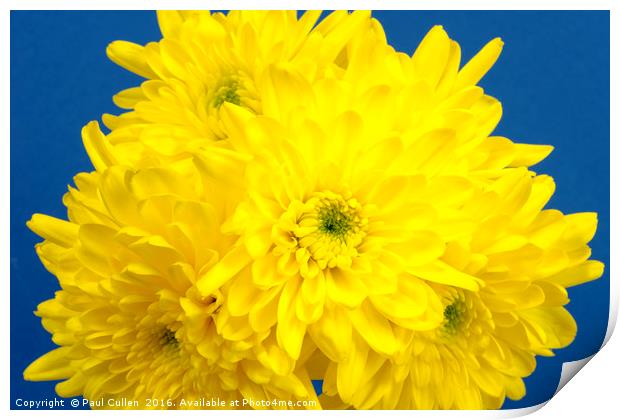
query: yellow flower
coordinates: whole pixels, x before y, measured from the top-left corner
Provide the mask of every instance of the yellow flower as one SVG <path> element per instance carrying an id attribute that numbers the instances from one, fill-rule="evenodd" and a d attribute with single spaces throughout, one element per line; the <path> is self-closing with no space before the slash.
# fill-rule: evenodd
<path id="1" fill-rule="evenodd" d="M 303 94 L 304 85 L 295 79 L 278 77 L 271 82 L 278 85 L 278 95 L 274 95 L 264 104 L 265 114 L 280 120 L 291 118 L 289 114 L 295 112 L 320 121 L 348 110 L 353 110 L 363 117 L 372 119 L 372 124 L 365 130 L 373 130 L 376 136 L 384 136 L 390 133 L 400 137 L 405 147 L 416 148 L 415 161 L 409 163 L 414 167 L 427 159 L 429 171 L 439 170 L 485 178 L 500 176 L 497 172 L 507 167 L 530 166 L 542 161 L 552 150 L 552 146 L 515 143 L 504 137 L 491 135 L 502 117 L 502 107 L 499 101 L 485 93 L 477 84 L 491 68 L 501 53 L 503 42 L 498 38 L 491 40 L 469 61 L 461 67 L 461 54 L 459 44 L 450 38 L 440 25 L 431 29 L 411 56 L 397 52 L 376 37 L 360 38 L 356 48 L 350 48 L 348 66 L 333 77 L 311 82 L 314 95 Z M 443 168 L 430 168 L 437 159 L 442 161 Z"/>
<path id="2" fill-rule="evenodd" d="M 546 176 L 533 177 L 523 170 L 514 170 L 477 192 L 462 210 L 471 219 L 481 219 L 468 234 L 447 243 L 442 260 L 458 270 L 485 281 L 477 294 L 457 287 L 432 286 L 442 298 L 443 321 L 435 330 L 413 333 L 404 357 L 397 360 L 383 357 L 361 343 L 353 347 L 355 353 L 343 363 L 320 361 L 326 370 L 314 374 L 325 375 L 323 406 L 392 409 L 496 409 L 501 407 L 505 398 L 521 399 L 526 391 L 522 378 L 531 374 L 536 366 L 535 355 L 553 356 L 552 349 L 568 346 L 576 335 L 576 323 L 563 305 L 569 302 L 566 288 L 598 278 L 604 272 L 601 262 L 588 260 L 591 251 L 587 245 L 596 231 L 596 215 L 592 213 L 565 215 L 556 210 L 541 210 L 553 193 L 554 187 L 552 179 Z"/>
<path id="3" fill-rule="evenodd" d="M 270 12 L 159 12 L 163 40 L 143 47 L 119 40 L 108 47 L 110 59 L 150 80 L 120 93 L 114 100 L 130 112 L 103 118 L 112 132 L 105 137 L 93 122 L 84 131 L 84 143 L 96 171 L 78 175 L 65 198 L 69 221 L 36 214 L 28 225 L 46 240 L 36 248 L 45 266 L 58 277 L 61 288 L 55 298 L 40 305 L 37 312 L 59 348 L 36 360 L 24 373 L 31 380 L 65 380 L 56 387 L 60 396 L 170 400 L 172 405 L 209 395 L 223 399 L 317 401 L 310 379 L 324 379 L 323 407 L 386 408 L 498 408 L 506 398 L 518 399 L 526 393 L 522 379 L 535 369 L 535 355 L 553 356 L 552 350 L 570 344 L 576 333 L 576 324 L 564 307 L 568 300 L 566 288 L 601 276 L 603 264 L 590 260 L 589 241 L 597 230 L 595 213 L 565 214 L 544 208 L 555 189 L 552 178 L 528 170 L 552 151 L 550 146 L 528 145 L 491 135 L 501 117 L 501 104 L 476 85 L 499 56 L 503 42 L 495 38 L 461 69 L 459 47 L 440 26 L 432 29 L 412 56 L 392 51 L 379 24 L 366 13 L 335 12 L 315 26 L 320 13 Z"/>
<path id="4" fill-rule="evenodd" d="M 381 133 L 382 116 L 371 112 L 333 112 L 333 107 L 316 107 L 324 112 L 321 121 L 306 119 L 308 114 L 284 122 L 253 115 L 242 108 L 227 104 L 223 108 L 233 150 L 255 155 L 245 168 L 245 196 L 223 228 L 227 232 L 240 235 L 240 241 L 215 267 L 198 280 L 197 287 L 205 296 L 222 286 L 227 297 L 226 304 L 232 315 L 247 316 L 256 333 L 276 327 L 278 342 L 293 359 L 297 359 L 307 331 L 321 351 L 334 360 L 344 360 L 350 351 L 352 334 L 359 334 L 373 350 L 388 357 L 394 357 L 404 351 L 407 335 L 397 336 L 393 328 L 396 324 L 410 331 L 434 329 L 441 322 L 443 310 L 439 298 L 427 282 L 448 284 L 476 292 L 484 282 L 439 260 L 446 250 L 446 241 L 459 235 L 469 226 L 459 218 L 458 209 L 472 187 L 467 179 L 451 174 L 437 174 L 437 168 L 453 157 L 448 152 L 428 157 L 420 156 L 418 146 L 406 147 L 402 139 L 392 132 Z M 296 77 L 292 74 L 278 71 L 273 77 L 277 98 L 284 102 L 294 94 L 299 104 L 326 100 L 310 88 L 291 92 L 286 82 Z M 428 133 L 427 141 L 445 141 L 445 132 Z M 330 94 L 339 97 L 338 85 L 331 84 Z M 280 81 L 286 86 L 278 91 Z M 303 88 L 303 80 L 295 81 Z"/>
<path id="5" fill-rule="evenodd" d="M 108 46 L 108 55 L 114 62 L 147 79 L 141 86 L 128 89 L 116 95 L 113 99 L 118 106 L 131 110 L 119 116 L 104 115 L 104 123 L 114 131 L 109 140 L 123 151 L 123 158 L 133 165 L 139 164 L 150 155 L 165 160 L 175 159 L 188 151 L 194 151 L 215 140 L 225 139 L 227 134 L 220 121 L 220 111 L 223 103 L 232 103 L 257 114 L 263 113 L 262 99 L 270 94 L 264 90 L 262 79 L 264 71 L 270 66 L 276 64 L 298 69 L 310 80 L 318 79 L 340 67 L 347 65 L 346 49 L 353 39 L 360 36 L 376 38 L 385 41 L 380 25 L 371 19 L 368 12 L 335 11 L 317 23 L 321 11 L 308 11 L 298 18 L 296 11 L 232 11 L 227 13 L 160 11 L 157 18 L 164 38 L 158 42 L 152 42 L 143 47 L 126 41 L 116 41 Z"/>
<path id="6" fill-rule="evenodd" d="M 196 279 L 208 271 L 231 246 L 235 238 L 220 234 L 221 210 L 217 209 L 218 200 L 204 183 L 188 183 L 185 176 L 170 168 L 152 168 L 135 171 L 116 165 L 108 166 L 109 156 L 91 146 L 104 140 L 95 122 L 84 128 L 83 134 L 97 172 L 79 174 L 75 178 L 76 188 L 70 188 L 64 199 L 69 215 L 69 221 L 36 214 L 27 225 L 46 240 L 35 248 L 46 268 L 58 278 L 61 288 L 54 298 L 40 304 L 36 313 L 59 347 L 36 360 L 23 373 L 27 380 L 64 380 L 55 388 L 62 397 L 82 395 L 92 401 L 139 401 L 139 408 L 147 408 L 147 399 L 165 400 L 164 408 L 193 408 L 190 402 L 213 397 L 226 402 L 237 399 L 269 400 L 274 398 L 297 401 L 317 399 L 301 364 L 296 372 L 293 361 L 275 351 L 275 337 L 269 333 L 255 334 L 222 306 L 224 298 L 218 289 L 205 296 L 197 290 Z"/>
<path id="7" fill-rule="evenodd" d="M 524 391 L 521 378 L 533 372 L 535 354 L 552 356 L 551 349 L 567 346 L 575 335 L 575 323 L 565 309 L 566 287 L 599 277 L 603 268 L 600 262 L 587 261 L 591 253 L 586 244 L 596 231 L 596 216 L 590 213 L 565 216 L 554 210 L 543 210 L 555 187 L 550 176 L 536 176 L 524 167 L 547 156 L 551 147 L 514 144 L 507 139 L 487 137 L 497 122 L 480 124 L 476 118 L 453 120 L 435 109 L 436 122 L 420 132 L 417 126 L 407 126 L 398 110 L 419 92 L 383 87 L 380 100 L 334 101 L 330 98 L 350 98 L 350 81 L 325 79 L 310 85 L 294 72 L 272 67 L 269 74 L 277 108 L 297 111 L 278 120 L 262 116 L 258 117 L 237 106 L 225 104 L 222 117 L 233 149 L 255 157 L 245 166 L 245 197 L 223 228 L 241 239 L 222 262 L 196 282 L 201 294 L 222 287 L 228 309 L 237 316 L 247 316 L 256 333 L 275 327 L 279 345 L 295 360 L 308 335 L 330 365 L 325 374 L 328 393 L 356 407 L 411 408 L 499 408 L 505 397 L 520 398 Z M 431 363 L 454 386 L 441 388 L 441 374 L 430 371 L 436 385 L 413 382 L 424 363 Z M 458 372 L 468 372 L 463 378 L 444 369 L 446 364 Z M 454 397 L 457 388 L 468 389 L 466 394 Z M 446 293 L 460 297 L 446 303 Z M 447 361 L 442 352 L 457 354 Z M 377 98 L 375 89 L 366 96 Z"/>

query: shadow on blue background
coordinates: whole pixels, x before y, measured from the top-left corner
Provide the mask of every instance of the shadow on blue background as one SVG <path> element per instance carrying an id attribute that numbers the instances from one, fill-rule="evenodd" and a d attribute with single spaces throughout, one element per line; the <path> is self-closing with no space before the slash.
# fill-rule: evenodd
<path id="1" fill-rule="evenodd" d="M 496 132 L 516 141 L 554 145 L 556 149 L 548 159 L 534 168 L 537 172 L 553 175 L 558 188 L 549 206 L 566 212 L 595 211 L 599 212 L 599 229 L 591 244 L 594 258 L 606 263 L 606 273 L 600 280 L 570 289 L 571 302 L 568 306 L 580 329 L 571 347 L 557 351 L 555 358 L 538 358 L 538 369 L 526 380 L 527 394 L 521 401 L 507 401 L 504 408 L 528 407 L 545 401 L 553 395 L 558 381 L 562 362 L 584 358 L 599 349 L 606 331 L 609 303 L 609 15 L 606 11 L 589 12 L 535 11 L 426 11 L 420 12 L 380 11 L 373 13 L 383 24 L 389 40 L 396 49 L 410 54 L 432 25 L 441 24 L 461 46 L 464 60 L 468 59 L 490 39 L 500 36 L 506 44 L 502 55 L 492 71 L 481 83 L 487 93 L 501 99 L 505 114 Z M 113 65 L 105 56 L 105 48 L 112 40 L 123 39 L 143 44 L 160 38 L 154 13 L 146 11 L 64 12 L 12 11 L 11 16 L 11 235 L 11 408 L 17 408 L 16 399 L 41 400 L 55 398 L 54 383 L 31 383 L 23 380 L 22 371 L 32 361 L 55 346 L 32 312 L 40 301 L 52 298 L 58 282 L 40 264 L 33 247 L 40 239 L 24 226 L 32 213 L 39 212 L 64 218 L 67 214 L 60 200 L 75 173 L 92 170 L 79 136 L 81 127 L 103 113 L 116 111 L 110 97 L 118 91 L 138 84 L 141 79 Z"/>

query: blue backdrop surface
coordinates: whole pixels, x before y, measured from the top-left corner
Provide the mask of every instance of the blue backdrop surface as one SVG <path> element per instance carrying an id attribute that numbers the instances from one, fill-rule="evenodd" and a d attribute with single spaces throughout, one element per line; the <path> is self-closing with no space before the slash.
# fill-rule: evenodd
<path id="1" fill-rule="evenodd" d="M 516 141 L 554 145 L 556 149 L 547 160 L 535 167 L 536 172 L 551 174 L 558 185 L 549 206 L 566 212 L 595 211 L 599 214 L 599 231 L 591 243 L 594 258 L 606 263 L 606 273 L 600 280 L 572 288 L 568 308 L 577 321 L 579 328 L 574 344 L 558 351 L 555 358 L 538 358 L 537 370 L 526 380 L 527 394 L 521 401 L 507 401 L 504 408 L 526 407 L 548 400 L 555 391 L 563 362 L 583 358 L 598 350 L 606 332 L 609 303 L 609 13 L 604 11 L 591 12 L 534 11 L 382 11 L 373 13 L 383 24 L 389 40 L 396 49 L 410 54 L 432 25 L 441 24 L 461 46 L 464 59 L 468 59 L 490 39 L 500 36 L 506 44 L 500 60 L 481 83 L 487 93 L 500 99 L 505 114 L 496 132 Z M 103 113 L 116 111 L 110 97 L 118 91 L 140 83 L 139 78 L 117 67 L 105 57 L 105 48 L 112 40 L 123 39 L 143 44 L 160 38 L 154 11 L 97 12 L 13 11 L 11 15 L 11 277 L 11 406 L 18 409 L 17 400 L 42 400 L 54 398 L 54 383 L 31 383 L 23 380 L 22 370 L 37 357 L 55 347 L 33 312 L 39 302 L 53 297 L 58 281 L 41 266 L 33 247 L 40 239 L 26 228 L 25 223 L 34 212 L 67 217 L 60 199 L 76 173 L 92 170 L 79 136 L 81 127 Z"/>

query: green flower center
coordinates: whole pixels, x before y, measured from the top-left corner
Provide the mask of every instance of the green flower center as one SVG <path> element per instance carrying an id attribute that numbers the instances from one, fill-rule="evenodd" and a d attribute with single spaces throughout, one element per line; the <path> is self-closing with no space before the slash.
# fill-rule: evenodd
<path id="1" fill-rule="evenodd" d="M 162 334 L 160 339 L 160 343 L 162 347 L 169 348 L 174 348 L 174 349 L 178 348 L 179 344 L 179 342 L 176 337 L 175 332 L 174 332 L 168 328 L 165 328 Z"/>
<path id="2" fill-rule="evenodd" d="M 318 209 L 318 230 L 323 233 L 334 238 L 336 238 L 344 242 L 348 233 L 352 230 L 354 222 L 356 218 L 351 208 L 341 201 L 331 200 Z"/>
<path id="3" fill-rule="evenodd" d="M 359 255 L 358 249 L 368 231 L 368 220 L 364 207 L 355 199 L 347 195 L 327 191 L 312 193 L 305 202 L 293 201 L 287 210 L 281 217 L 272 236 L 276 242 L 275 255 L 281 255 L 293 253 L 295 259 L 300 266 L 300 273 L 304 276 L 311 276 L 316 274 L 315 268 L 322 270 L 329 268 L 348 268 Z"/>
<path id="4" fill-rule="evenodd" d="M 228 80 L 225 84 L 218 88 L 215 94 L 213 102 L 213 106 L 216 108 L 220 108 L 225 102 L 231 103 L 237 105 L 241 105 L 241 98 L 238 93 L 239 83 L 235 80 Z"/>
<path id="5" fill-rule="evenodd" d="M 465 317 L 465 306 L 464 302 L 460 300 L 456 300 L 449 305 L 445 307 L 443 315 L 444 317 L 443 330 L 449 335 L 453 335 L 457 333 L 462 325 L 464 321 Z"/>

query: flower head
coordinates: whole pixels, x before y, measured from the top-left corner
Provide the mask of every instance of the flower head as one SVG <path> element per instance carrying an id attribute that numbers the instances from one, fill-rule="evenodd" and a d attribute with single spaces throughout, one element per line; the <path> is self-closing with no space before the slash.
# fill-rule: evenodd
<path id="1" fill-rule="evenodd" d="M 208 273 L 196 283 L 202 294 L 230 281 L 228 305 L 231 312 L 252 317 L 253 299 L 273 299 L 270 322 L 251 324 L 255 332 L 275 325 L 279 345 L 294 359 L 308 334 L 329 363 L 325 373 L 327 394 L 357 408 L 382 407 L 389 408 L 498 408 L 507 396 L 516 400 L 524 394 L 522 378 L 534 371 L 536 355 L 552 355 L 551 349 L 567 346 L 575 336 L 575 323 L 563 306 L 567 302 L 565 287 L 600 277 L 603 264 L 587 260 L 590 254 L 587 244 L 596 229 L 595 214 L 564 215 L 554 210 L 543 210 L 555 187 L 550 177 L 537 175 L 523 167 L 544 157 L 548 148 L 515 144 L 504 139 L 488 137 L 488 128 L 465 136 L 460 127 L 445 127 L 451 120 L 438 117 L 438 125 L 422 133 L 398 124 L 399 115 L 381 113 L 385 102 L 328 103 L 323 97 L 325 80 L 311 87 L 298 82 L 304 117 L 274 119 L 253 116 L 238 108 L 227 104 L 225 121 L 232 127 L 229 139 L 234 149 L 254 156 L 245 169 L 246 195 L 223 228 L 239 236 L 243 246 L 235 248 L 239 266 L 251 266 L 251 275 L 246 271 Z M 417 376 L 426 362 L 447 376 L 437 375 L 433 386 Z M 346 96 L 348 81 L 329 81 L 329 95 Z M 301 80 L 287 71 L 276 70 L 272 77 L 275 92 L 285 79 Z M 381 94 L 399 104 L 403 91 L 386 90 Z M 282 109 L 292 109 L 284 93 L 278 96 Z M 402 378 L 387 386 L 386 378 Z M 458 388 L 468 391 L 455 398 Z M 576 219 L 589 229 L 577 228 Z M 439 379 L 447 377 L 450 388 Z M 556 333 L 551 325 L 562 325 Z"/>
<path id="2" fill-rule="evenodd" d="M 334 12 L 318 22 L 321 12 L 309 11 L 298 17 L 296 11 L 232 11 L 227 14 L 207 12 L 160 11 L 158 17 L 163 39 L 142 46 L 126 41 L 114 41 L 108 48 L 108 55 L 114 62 L 147 79 L 141 86 L 125 90 L 115 96 L 115 104 L 130 110 L 119 116 L 105 115 L 104 122 L 114 131 L 109 140 L 121 150 L 124 161 L 133 165 L 143 164 L 148 157 L 166 160 L 175 159 L 214 141 L 226 139 L 227 133 L 221 122 L 220 110 L 224 103 L 234 104 L 260 116 L 264 111 L 262 104 L 264 97 L 270 95 L 263 83 L 264 71 L 272 65 L 280 65 L 298 69 L 312 80 L 321 78 L 338 68 L 347 66 L 346 50 L 352 40 L 361 36 L 384 40 L 381 28 L 366 12 Z"/>
<path id="3" fill-rule="evenodd" d="M 481 220 L 470 232 L 456 240 L 448 241 L 442 259 L 456 269 L 476 277 L 485 282 L 477 293 L 453 286 L 433 285 L 442 302 L 444 320 L 433 330 L 415 332 L 409 341 L 405 357 L 397 358 L 382 357 L 363 344 L 354 347 L 356 355 L 343 363 L 329 362 L 325 372 L 324 405 L 336 404 L 358 408 L 407 409 L 496 409 L 501 407 L 505 398 L 520 399 L 526 394 L 522 378 L 531 374 L 536 367 L 535 355 L 553 356 L 552 350 L 570 345 L 576 334 L 576 323 L 564 306 L 569 301 L 566 288 L 598 278 L 602 274 L 603 266 L 600 262 L 588 260 L 590 253 L 587 243 L 596 229 L 596 216 L 591 213 L 564 215 L 556 210 L 541 210 L 553 192 L 553 181 L 547 176 L 533 177 L 524 170 L 516 170 L 482 188 L 462 209 L 465 216 Z M 359 371 L 371 373 L 350 382 L 343 379 Z"/>
<path id="4" fill-rule="evenodd" d="M 222 398 L 317 400 L 310 379 L 324 379 L 323 407 L 468 409 L 500 407 L 505 398 L 520 399 L 525 391 L 522 379 L 535 369 L 535 355 L 551 356 L 574 339 L 577 325 L 566 309 L 567 288 L 601 276 L 603 265 L 590 259 L 588 243 L 596 231 L 595 213 L 565 214 L 545 207 L 554 191 L 553 179 L 529 170 L 552 151 L 550 146 L 520 144 L 492 134 L 502 115 L 501 104 L 476 85 L 497 59 L 504 43 L 495 38 L 461 68 L 460 48 L 441 27 L 432 28 L 412 56 L 395 52 L 386 42 L 381 26 L 366 13 L 334 12 L 318 23 L 319 13 L 267 12 L 159 12 L 163 40 L 143 46 L 117 41 L 108 48 L 110 59 L 149 80 L 114 97 L 129 112 L 103 118 L 112 132 L 105 137 L 94 123 L 86 127 L 82 136 L 96 172 L 78 175 L 65 198 L 69 221 L 35 214 L 28 226 L 46 240 L 36 248 L 45 266 L 58 277 L 62 291 L 37 309 L 59 348 L 36 360 L 25 372 L 27 380 L 65 379 L 57 388 L 59 395 L 181 401 L 208 395 Z"/>
<path id="5" fill-rule="evenodd" d="M 46 240 L 37 246 L 37 251 L 46 268 L 58 278 L 62 289 L 53 298 L 39 305 L 37 312 L 58 347 L 31 364 L 23 375 L 30 380 L 65 380 L 57 385 L 58 394 L 65 397 L 83 395 L 90 400 L 126 398 L 144 403 L 147 398 L 170 401 L 170 407 L 184 408 L 180 401 L 198 400 L 206 396 L 218 397 L 223 401 L 245 398 L 262 400 L 277 397 L 291 400 L 316 398 L 313 390 L 298 378 L 305 372 L 294 372 L 294 363 L 279 355 L 275 368 L 270 334 L 250 334 L 251 330 L 238 325 L 240 321 L 229 314 L 223 304 L 225 298 L 218 289 L 205 296 L 196 289 L 196 279 L 213 266 L 235 240 L 221 234 L 219 216 L 214 207 L 218 202 L 217 196 L 206 193 L 206 186 L 187 182 L 183 175 L 170 168 L 154 168 L 135 171 L 121 166 L 105 166 L 103 157 L 93 152 L 93 162 L 99 162 L 99 172 L 79 174 L 75 179 L 77 188 L 71 188 L 64 199 L 69 215 L 69 221 L 36 214 L 27 225 Z M 104 138 L 94 123 L 84 129 L 85 142 Z"/>
<path id="6" fill-rule="evenodd" d="M 351 344 L 346 338 L 356 330 L 375 351 L 390 357 L 403 351 L 404 346 L 392 328 L 398 324 L 410 330 L 434 329 L 442 320 L 443 310 L 438 297 L 428 283 L 448 284 L 476 292 L 483 282 L 475 277 L 458 271 L 439 259 L 445 252 L 445 235 L 454 221 L 454 215 L 461 203 L 441 200 L 447 188 L 461 191 L 465 198 L 471 181 L 457 176 L 429 176 L 424 167 L 400 166 L 416 160 L 415 149 L 406 149 L 401 138 L 391 133 L 376 132 L 374 113 L 360 114 L 351 110 L 330 115 L 326 109 L 324 119 L 291 120 L 288 125 L 265 117 L 257 117 L 227 103 L 225 120 L 231 127 L 230 142 L 235 150 L 255 155 L 245 168 L 245 196 L 224 226 L 225 231 L 241 237 L 229 255 L 235 260 L 235 270 L 216 267 L 198 280 L 197 287 L 204 294 L 230 283 L 225 292 L 229 310 L 240 317 L 249 314 L 251 322 L 256 302 L 266 299 L 273 301 L 270 317 L 252 324 L 257 332 L 276 325 L 278 341 L 292 358 L 297 358 L 307 331 L 321 350 L 337 360 L 345 357 Z"/>

